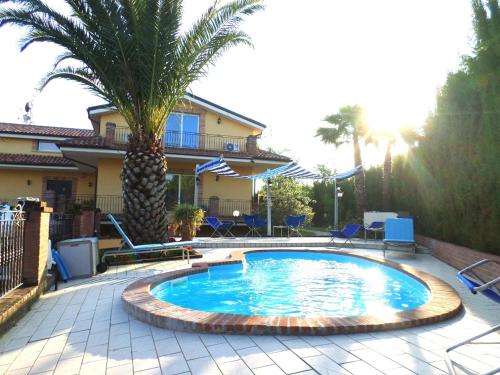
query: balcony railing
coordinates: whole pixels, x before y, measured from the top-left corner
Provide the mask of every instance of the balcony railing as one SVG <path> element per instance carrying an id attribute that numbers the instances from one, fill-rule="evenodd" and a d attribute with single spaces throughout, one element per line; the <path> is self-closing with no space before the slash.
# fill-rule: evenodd
<path id="1" fill-rule="evenodd" d="M 203 150 L 227 152 L 247 152 L 247 146 L 248 138 L 236 136 L 222 135 L 199 133 L 193 133 L 174 131 L 167 131 L 164 136 L 163 144 L 168 148 L 176 148 L 196 150 L 196 149 Z M 123 127 L 116 127 L 114 135 L 114 142 L 117 144 L 126 144 L 128 141 L 128 136 L 130 132 L 129 128 Z"/>
<path id="2" fill-rule="evenodd" d="M 92 195 L 75 195 L 68 198 L 60 194 L 58 197 L 42 196 L 41 199 L 47 201 L 48 205 L 54 209 L 54 214 L 60 216 L 77 214 L 85 210 L 90 210 L 99 209 L 102 213 L 123 214 L 123 198 L 119 195 L 99 195 L 96 197 Z M 250 199 L 246 200 L 210 198 L 206 199 L 199 199 L 198 206 L 204 210 L 207 215 L 226 217 L 233 217 L 234 211 L 239 211 L 240 214 L 252 212 L 252 202 Z M 2 198 L 0 203 L 7 203 L 12 207 L 17 203 L 17 198 Z"/>

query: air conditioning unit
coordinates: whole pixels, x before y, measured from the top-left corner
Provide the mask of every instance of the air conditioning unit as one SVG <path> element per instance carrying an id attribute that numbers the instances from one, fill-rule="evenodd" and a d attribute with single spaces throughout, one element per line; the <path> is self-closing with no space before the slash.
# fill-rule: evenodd
<path id="1" fill-rule="evenodd" d="M 240 150 L 240 145 L 237 143 L 224 143 L 224 150 L 230 152 L 239 152 Z"/>

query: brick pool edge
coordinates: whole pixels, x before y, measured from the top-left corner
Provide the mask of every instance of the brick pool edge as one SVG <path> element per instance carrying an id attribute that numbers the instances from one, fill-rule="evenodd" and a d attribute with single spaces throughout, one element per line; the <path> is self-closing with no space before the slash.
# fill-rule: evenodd
<path id="1" fill-rule="evenodd" d="M 162 328 L 187 331 L 214 333 L 252 334 L 265 335 L 325 335 L 381 331 L 414 327 L 450 319 L 462 310 L 462 303 L 456 291 L 447 283 L 429 274 L 410 266 L 371 256 L 362 256 L 344 251 L 297 249 L 268 249 L 232 252 L 230 260 L 192 264 L 192 268 L 168 272 L 144 278 L 129 285 L 121 295 L 126 310 L 137 319 Z M 192 274 L 205 272 L 212 266 L 241 263 L 245 253 L 259 252 L 261 251 L 309 251 L 342 254 L 362 258 L 392 267 L 413 277 L 425 284 L 431 292 L 431 299 L 425 304 L 414 309 L 385 314 L 383 316 L 369 315 L 346 317 L 311 317 L 305 318 L 270 316 L 251 316 L 208 312 L 188 309 L 159 300 L 152 296 L 150 292 L 155 286 L 163 282 Z"/>

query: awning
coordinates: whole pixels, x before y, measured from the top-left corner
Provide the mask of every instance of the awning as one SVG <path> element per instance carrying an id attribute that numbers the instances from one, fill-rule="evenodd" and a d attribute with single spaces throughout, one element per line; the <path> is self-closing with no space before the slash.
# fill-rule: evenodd
<path id="1" fill-rule="evenodd" d="M 241 177 L 238 173 L 232 170 L 222 158 L 217 158 L 202 165 L 197 167 L 195 172 L 197 176 L 198 175 L 205 172 L 210 172 L 225 176 L 234 177 Z"/>
<path id="2" fill-rule="evenodd" d="M 311 172 L 294 162 L 288 164 L 271 170 L 254 175 L 241 176 L 236 172 L 221 158 L 217 158 L 206 163 L 196 168 L 196 174 L 198 175 L 205 172 L 211 172 L 219 175 L 247 179 L 260 179 L 264 180 L 272 177 L 279 176 L 307 179 L 329 179 L 339 181 L 349 178 L 361 172 L 363 168 L 361 165 L 351 170 L 333 175 L 333 176 L 324 177 L 318 174 Z"/>

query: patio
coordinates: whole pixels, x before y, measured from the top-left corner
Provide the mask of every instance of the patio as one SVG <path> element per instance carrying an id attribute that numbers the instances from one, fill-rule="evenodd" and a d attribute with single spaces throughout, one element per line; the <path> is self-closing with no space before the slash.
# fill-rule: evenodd
<path id="1" fill-rule="evenodd" d="M 122 308 L 121 293 L 129 283 L 140 278 L 169 270 L 187 267 L 186 263 L 181 261 L 110 267 L 106 273 L 89 279 L 75 280 L 61 285 L 61 290 L 45 294 L 19 323 L 0 339 L 0 374 L 121 374 L 283 374 L 399 374 L 447 374 L 443 358 L 444 348 L 459 340 L 500 322 L 498 307 L 481 295 L 474 296 L 455 279 L 456 270 L 427 254 L 417 254 L 416 259 L 391 254 L 391 259 L 420 268 L 449 282 L 461 295 L 466 311 L 457 318 L 438 324 L 403 330 L 369 334 L 342 335 L 319 337 L 247 336 L 186 333 L 160 329 L 132 319 Z M 484 371 L 500 362 L 499 345 L 474 345 L 461 350 L 454 358 L 477 371 Z M 203 250 L 205 260 L 222 259 L 235 249 L 218 247 Z M 382 255 L 380 250 L 353 250 L 372 255 Z"/>

